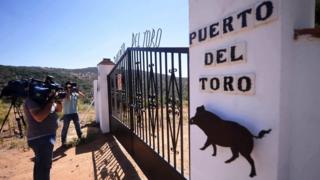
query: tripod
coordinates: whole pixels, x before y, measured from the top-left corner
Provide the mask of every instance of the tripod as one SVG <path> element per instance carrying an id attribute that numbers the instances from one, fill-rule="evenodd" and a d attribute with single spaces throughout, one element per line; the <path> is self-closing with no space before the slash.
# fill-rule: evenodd
<path id="1" fill-rule="evenodd" d="M 8 117 L 10 113 L 12 108 L 13 108 L 15 119 L 17 122 L 19 133 L 19 137 L 22 138 L 23 138 L 23 134 L 22 125 L 23 124 L 24 127 L 26 127 L 26 123 L 25 123 L 23 115 L 19 105 L 17 103 L 17 97 L 12 97 L 11 102 L 11 104 L 7 113 L 4 119 L 0 129 L 0 133 L 1 133 L 4 126 L 4 125 L 8 119 Z M 21 125 L 21 120 L 22 122 L 22 124 Z"/>

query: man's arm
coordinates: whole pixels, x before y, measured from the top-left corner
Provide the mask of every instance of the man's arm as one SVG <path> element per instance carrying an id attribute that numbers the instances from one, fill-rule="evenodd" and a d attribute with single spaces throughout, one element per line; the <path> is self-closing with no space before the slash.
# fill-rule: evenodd
<path id="1" fill-rule="evenodd" d="M 85 94 L 81 91 L 79 89 L 78 93 L 81 97 L 85 97 Z"/>
<path id="2" fill-rule="evenodd" d="M 57 112 L 61 112 L 62 110 L 62 105 L 61 101 L 56 101 L 56 107 L 55 111 Z"/>
<path id="3" fill-rule="evenodd" d="M 50 101 L 42 107 L 38 108 L 36 108 L 28 107 L 31 105 L 26 104 L 26 107 L 27 109 L 30 113 L 34 120 L 38 121 L 36 122 L 41 122 L 49 115 L 51 108 L 53 104 L 53 101 Z"/>

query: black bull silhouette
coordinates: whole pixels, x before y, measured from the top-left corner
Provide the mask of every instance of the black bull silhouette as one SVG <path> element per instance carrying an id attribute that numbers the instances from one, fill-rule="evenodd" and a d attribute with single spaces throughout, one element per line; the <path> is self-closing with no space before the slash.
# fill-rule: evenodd
<path id="1" fill-rule="evenodd" d="M 213 145 L 213 156 L 217 155 L 216 154 L 216 145 L 226 147 L 230 147 L 232 152 L 232 157 L 224 162 L 229 163 L 233 161 L 239 157 L 239 153 L 248 161 L 251 166 L 250 178 L 256 176 L 256 172 L 255 168 L 254 161 L 250 155 L 253 149 L 254 144 L 253 142 L 253 138 L 263 138 L 264 134 L 270 133 L 271 129 L 265 130 L 260 131 L 259 135 L 257 136 L 252 135 L 246 128 L 235 122 L 230 121 L 226 121 L 222 119 L 216 115 L 208 111 L 206 111 L 204 105 L 197 108 L 195 116 L 190 119 L 190 124 L 194 124 L 198 126 L 207 135 L 207 139 L 204 145 L 201 149 L 202 150 L 206 149 L 209 145 Z"/>

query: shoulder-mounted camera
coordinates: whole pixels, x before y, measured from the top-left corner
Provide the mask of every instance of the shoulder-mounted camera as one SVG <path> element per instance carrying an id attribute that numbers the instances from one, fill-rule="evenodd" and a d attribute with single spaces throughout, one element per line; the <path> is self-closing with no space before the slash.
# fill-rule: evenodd
<path id="1" fill-rule="evenodd" d="M 15 98 L 19 97 L 22 98 L 30 97 L 33 100 L 39 104 L 43 104 L 47 103 L 50 99 L 54 98 L 59 99 L 63 99 L 66 95 L 66 93 L 61 85 L 53 81 L 53 76 L 47 76 L 45 80 L 45 81 L 38 80 L 33 78 L 29 80 L 12 80 L 8 82 L 7 86 L 4 87 L 1 92 L 0 98 L 4 97 Z"/>

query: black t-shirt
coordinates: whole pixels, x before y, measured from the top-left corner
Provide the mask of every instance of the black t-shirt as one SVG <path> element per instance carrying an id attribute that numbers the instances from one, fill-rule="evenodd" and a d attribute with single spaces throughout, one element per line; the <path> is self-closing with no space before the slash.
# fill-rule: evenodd
<path id="1" fill-rule="evenodd" d="M 56 112 L 55 111 L 56 104 L 54 102 L 50 112 L 49 115 L 42 122 L 38 122 L 34 119 L 30 113 L 30 110 L 35 110 L 41 108 L 38 104 L 31 99 L 27 98 L 24 105 L 24 110 L 26 117 L 28 125 L 27 132 L 27 136 L 28 140 L 31 140 L 43 137 L 49 135 L 55 135 L 56 131 L 58 127 L 58 116 Z"/>

